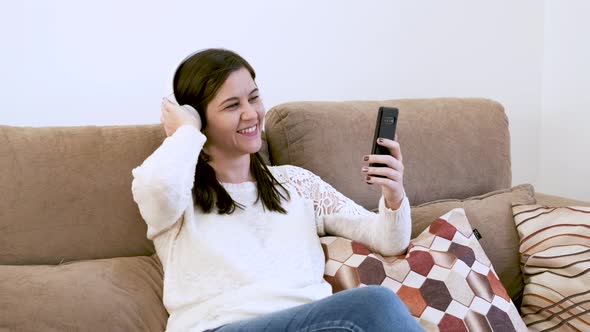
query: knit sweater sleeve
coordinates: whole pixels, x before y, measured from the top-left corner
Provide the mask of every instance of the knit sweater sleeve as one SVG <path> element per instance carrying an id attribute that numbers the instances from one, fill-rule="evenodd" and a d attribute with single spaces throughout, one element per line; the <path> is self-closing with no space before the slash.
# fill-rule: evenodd
<path id="1" fill-rule="evenodd" d="M 342 194 L 315 174 L 302 168 L 294 166 L 285 167 L 287 181 L 296 189 L 297 193 L 304 198 L 313 200 L 317 228 L 319 236 L 328 235 L 341 236 L 361 243 L 367 246 L 373 251 L 386 256 L 398 255 L 404 252 L 409 244 L 411 232 L 411 212 L 408 198 L 405 196 L 399 209 L 393 210 L 386 207 L 382 196 L 379 201 L 379 213 L 374 213 L 367 210 Z"/>
<path id="2" fill-rule="evenodd" d="M 139 166 L 132 170 L 133 179 L 132 184 L 132 192 L 134 200 L 137 204 L 141 215 L 148 225 L 147 238 L 152 239 L 175 224 L 179 219 L 184 211 L 192 202 L 192 192 L 195 169 L 200 151 L 207 139 L 196 127 L 185 125 L 180 127 L 170 136 Z"/>

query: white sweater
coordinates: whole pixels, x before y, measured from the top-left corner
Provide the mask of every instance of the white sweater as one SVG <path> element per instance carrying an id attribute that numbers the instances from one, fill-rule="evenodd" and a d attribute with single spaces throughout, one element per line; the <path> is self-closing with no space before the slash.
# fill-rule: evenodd
<path id="1" fill-rule="evenodd" d="M 269 167 L 274 177 L 290 191 L 291 199 L 282 203 L 288 214 L 265 211 L 261 202 L 254 204 L 257 194 L 256 183 L 222 184 L 234 200 L 244 205 L 244 209 L 237 208 L 232 215 L 205 214 L 193 203 L 192 192 L 195 167 L 206 137 L 194 127 L 182 126 L 139 166 L 133 170 L 132 192 L 141 214 L 148 226 L 147 236 L 154 241 L 155 247 L 164 269 L 164 289 L 163 302 L 170 315 L 166 331 L 201 331 L 232 322 L 296 306 L 332 295 L 332 288 L 323 278 L 325 260 L 318 237 L 327 234 L 341 236 L 361 242 L 373 250 L 384 255 L 400 254 L 408 247 L 410 236 L 410 206 L 406 197 L 399 210 L 394 211 L 385 207 L 383 198 L 379 199 L 379 214 L 368 211 L 344 196 L 311 172 L 295 166 Z"/>

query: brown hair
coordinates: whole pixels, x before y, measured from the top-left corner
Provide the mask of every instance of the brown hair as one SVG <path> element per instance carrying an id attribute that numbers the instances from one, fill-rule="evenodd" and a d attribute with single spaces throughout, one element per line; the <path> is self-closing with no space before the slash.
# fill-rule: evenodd
<path id="1" fill-rule="evenodd" d="M 247 69 L 254 81 L 256 76 L 254 70 L 247 61 L 234 52 L 223 49 L 207 49 L 190 55 L 178 66 L 173 79 L 173 89 L 176 100 L 181 105 L 187 104 L 193 106 L 198 112 L 201 119 L 203 128 L 207 127 L 205 112 L 207 106 L 231 73 L 243 68 Z M 243 208 L 242 204 L 233 200 L 218 180 L 214 170 L 207 162 L 211 159 L 205 152 L 201 151 L 195 171 L 193 191 L 195 202 L 205 213 L 211 213 L 214 203 L 220 214 L 232 214 L 236 207 Z M 281 199 L 289 200 L 290 196 L 285 187 L 277 181 L 263 161 L 257 152 L 250 155 L 250 169 L 257 185 L 258 194 L 256 204 L 260 199 L 265 210 L 287 213 L 281 205 Z"/>

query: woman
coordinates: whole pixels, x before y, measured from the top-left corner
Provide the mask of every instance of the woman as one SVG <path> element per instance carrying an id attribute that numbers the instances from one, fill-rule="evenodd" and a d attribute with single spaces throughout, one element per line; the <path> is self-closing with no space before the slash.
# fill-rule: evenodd
<path id="1" fill-rule="evenodd" d="M 384 255 L 400 254 L 408 247 L 410 233 L 410 206 L 404 194 L 402 157 L 398 142 L 384 139 L 377 142 L 391 150 L 392 156 L 365 156 L 364 163 L 383 163 L 390 167 L 377 168 L 363 167 L 367 183 L 382 186 L 379 214 L 371 213 L 344 196 L 311 172 L 294 166 L 266 167 L 257 152 L 261 146 L 261 133 L 265 111 L 255 81 L 255 72 L 243 58 L 229 50 L 209 49 L 191 55 L 182 62 L 175 73 L 173 85 L 175 98 L 182 107 L 164 98 L 162 105 L 162 123 L 168 136 L 157 150 L 133 171 L 132 192 L 148 228 L 147 237 L 153 241 L 164 269 L 164 304 L 170 315 L 167 327 L 168 331 L 288 331 L 343 330 L 351 331 L 421 330 L 394 292 L 378 285 L 332 294 L 330 285 L 323 280 L 324 257 L 318 236 L 329 234 L 343 236 L 361 242 Z"/>

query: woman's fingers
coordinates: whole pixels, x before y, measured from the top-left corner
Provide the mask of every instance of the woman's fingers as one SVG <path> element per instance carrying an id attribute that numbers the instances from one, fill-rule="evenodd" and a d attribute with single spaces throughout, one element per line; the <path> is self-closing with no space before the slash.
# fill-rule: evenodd
<path id="1" fill-rule="evenodd" d="M 183 125 L 191 125 L 200 130 L 202 125 L 198 112 L 190 105 L 186 105 L 180 106 L 164 97 L 162 100 L 160 121 L 164 126 L 168 136 L 172 135 L 177 129 Z"/>
<path id="2" fill-rule="evenodd" d="M 400 144 L 396 141 L 384 138 L 380 138 L 377 140 L 377 144 L 378 144 L 385 147 L 389 150 L 391 155 L 395 158 L 401 161 L 403 160 Z M 397 133 L 396 135 L 396 140 L 397 138 Z"/>
<path id="3" fill-rule="evenodd" d="M 371 164 L 383 164 L 390 168 L 392 168 L 399 171 L 403 171 L 404 169 L 403 163 L 399 160 L 389 155 L 367 155 L 364 159 L 365 162 L 370 165 Z"/>
<path id="4" fill-rule="evenodd" d="M 175 105 L 170 102 L 169 100 L 165 99 L 163 99 L 162 104 L 162 108 L 161 108 L 163 113 L 165 112 L 169 112 L 173 110 L 175 106 Z"/>
<path id="5" fill-rule="evenodd" d="M 377 139 L 377 144 L 385 147 L 390 151 L 390 155 L 368 155 L 364 156 L 363 160 L 366 164 L 362 167 L 362 171 L 365 176 L 365 183 L 373 185 L 380 185 L 382 189 L 382 194 L 387 207 L 395 209 L 399 209 L 404 196 L 403 178 L 404 166 L 402 160 L 402 156 L 400 144 L 396 141 L 398 136 L 396 134 L 395 141 L 383 138 Z M 379 167 L 375 166 L 371 166 L 371 164 L 382 164 L 383 166 Z"/>
<path id="6" fill-rule="evenodd" d="M 372 176 L 367 176 L 365 179 L 366 183 L 371 184 L 384 186 L 387 188 L 396 188 L 393 190 L 401 191 L 399 192 L 403 191 L 403 185 L 401 182 L 392 180 L 392 179 L 384 177 Z"/>
<path id="7" fill-rule="evenodd" d="M 400 171 L 387 167 L 368 167 L 364 166 L 362 170 L 366 177 L 382 177 L 390 179 L 396 182 L 403 182 L 403 175 Z"/>
<path id="8" fill-rule="evenodd" d="M 166 136 L 170 136 L 173 132 L 173 131 L 170 127 L 170 111 L 171 111 L 170 107 L 173 106 L 166 98 L 163 98 L 161 106 L 161 110 L 160 121 L 164 128 L 166 135 Z"/>

